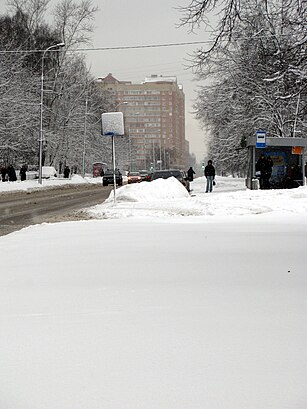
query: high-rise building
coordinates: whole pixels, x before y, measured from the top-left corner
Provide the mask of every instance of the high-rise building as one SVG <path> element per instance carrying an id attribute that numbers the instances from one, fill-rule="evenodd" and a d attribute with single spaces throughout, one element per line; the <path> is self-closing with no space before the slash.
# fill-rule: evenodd
<path id="1" fill-rule="evenodd" d="M 176 77 L 169 77 L 153 75 L 141 83 L 135 84 L 129 81 L 119 81 L 109 73 L 105 78 L 101 78 L 99 84 L 105 90 L 109 91 L 114 106 L 113 110 L 124 112 L 125 131 L 135 149 L 136 155 L 133 165 L 134 169 L 165 168 L 185 168 L 187 164 L 187 159 L 189 152 L 189 145 L 185 137 L 185 98 L 182 86 L 177 83 Z"/>

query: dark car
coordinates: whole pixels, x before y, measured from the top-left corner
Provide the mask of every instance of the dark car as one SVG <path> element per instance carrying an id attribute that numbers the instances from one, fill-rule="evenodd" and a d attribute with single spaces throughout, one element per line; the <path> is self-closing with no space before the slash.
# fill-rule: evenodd
<path id="1" fill-rule="evenodd" d="M 150 172 L 146 170 L 140 170 L 139 172 L 141 176 L 143 182 L 144 181 L 150 181 L 151 179 L 151 172 Z"/>
<path id="2" fill-rule="evenodd" d="M 107 186 L 110 184 L 114 185 L 114 174 L 113 170 L 107 169 L 104 174 L 103 177 L 103 186 Z M 121 172 L 117 169 L 115 171 L 116 183 L 117 185 L 122 186 L 123 184 L 123 180 Z"/>
<path id="3" fill-rule="evenodd" d="M 189 183 L 187 175 L 183 171 L 175 169 L 170 169 L 172 170 L 161 170 L 153 172 L 152 177 L 151 175 L 151 180 L 155 180 L 161 178 L 166 179 L 170 177 L 174 177 L 179 181 L 180 181 L 185 188 L 190 192 L 190 183 Z"/>

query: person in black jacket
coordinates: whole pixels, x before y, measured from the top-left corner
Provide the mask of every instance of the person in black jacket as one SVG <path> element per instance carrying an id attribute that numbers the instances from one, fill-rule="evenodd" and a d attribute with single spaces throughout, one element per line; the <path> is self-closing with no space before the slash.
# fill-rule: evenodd
<path id="1" fill-rule="evenodd" d="M 1 165 L 3 166 L 0 166 L 0 170 L 1 174 L 2 182 L 5 182 L 6 181 L 7 169 L 5 165 Z"/>
<path id="2" fill-rule="evenodd" d="M 27 167 L 24 163 L 20 169 L 20 173 L 19 171 L 20 176 L 20 180 L 22 181 L 26 180 L 26 177 Z"/>
<path id="3" fill-rule="evenodd" d="M 209 160 L 207 165 L 205 168 L 204 173 L 207 180 L 206 191 L 206 193 L 211 192 L 212 192 L 213 183 L 215 176 L 215 169 L 213 165 L 212 164 L 212 160 Z"/>
<path id="4" fill-rule="evenodd" d="M 69 166 L 65 166 L 64 170 L 63 174 L 64 172 L 64 178 L 69 178 L 70 173 L 70 169 Z"/>
<path id="5" fill-rule="evenodd" d="M 17 181 L 16 171 L 15 170 L 13 166 L 14 165 L 9 165 L 7 169 L 7 172 L 9 181 Z"/>
<path id="6" fill-rule="evenodd" d="M 190 167 L 187 172 L 188 178 L 189 181 L 193 181 L 194 176 L 192 176 L 196 173 L 195 172 L 192 167 Z"/>
<path id="7" fill-rule="evenodd" d="M 256 171 L 260 173 L 260 177 L 259 179 L 260 185 L 260 189 L 269 189 L 270 187 L 270 178 L 272 173 L 273 163 L 273 162 L 270 156 L 267 156 L 267 157 L 263 154 L 262 153 L 256 164 Z"/>

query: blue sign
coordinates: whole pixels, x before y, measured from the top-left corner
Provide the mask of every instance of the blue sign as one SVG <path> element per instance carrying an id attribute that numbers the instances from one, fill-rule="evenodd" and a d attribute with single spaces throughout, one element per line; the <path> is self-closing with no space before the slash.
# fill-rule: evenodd
<path id="1" fill-rule="evenodd" d="M 266 146 L 266 131 L 264 130 L 260 131 L 256 131 L 256 148 L 265 148 Z"/>

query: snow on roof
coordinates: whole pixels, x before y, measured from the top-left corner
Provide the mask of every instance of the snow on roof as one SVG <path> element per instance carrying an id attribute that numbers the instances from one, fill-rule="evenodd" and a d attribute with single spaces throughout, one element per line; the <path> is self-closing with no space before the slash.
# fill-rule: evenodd
<path id="1" fill-rule="evenodd" d="M 173 83 L 177 83 L 177 77 L 175 76 L 151 75 L 151 77 L 146 77 L 143 83 L 150 83 L 150 82 L 154 83 L 169 82 Z"/>

